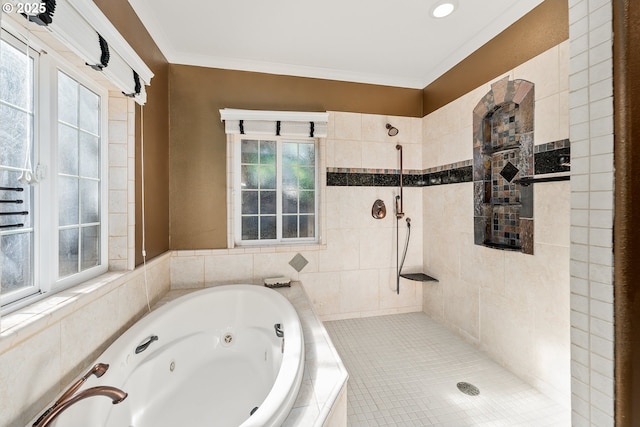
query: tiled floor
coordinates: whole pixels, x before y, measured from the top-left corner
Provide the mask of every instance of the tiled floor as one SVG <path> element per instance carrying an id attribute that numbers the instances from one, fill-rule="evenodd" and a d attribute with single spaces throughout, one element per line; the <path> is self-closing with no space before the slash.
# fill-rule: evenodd
<path id="1" fill-rule="evenodd" d="M 325 325 L 350 375 L 348 382 L 348 427 L 390 426 L 399 427 L 421 426 L 462 427 L 466 426 L 499 427 L 529 426 L 534 427 L 570 427 L 570 411 L 552 401 L 491 360 L 485 355 L 429 318 L 423 312 L 397 315 L 326 322 Z M 460 392 L 456 386 L 457 382 L 469 382 L 480 389 L 479 396 L 469 396 Z"/>

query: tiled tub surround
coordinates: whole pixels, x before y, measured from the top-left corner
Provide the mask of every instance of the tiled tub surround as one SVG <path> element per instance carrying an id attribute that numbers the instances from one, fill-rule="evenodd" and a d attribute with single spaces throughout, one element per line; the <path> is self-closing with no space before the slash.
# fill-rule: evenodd
<path id="1" fill-rule="evenodd" d="M 474 183 L 466 182 L 452 185 L 423 187 L 423 222 L 424 268 L 440 282 L 424 284 L 423 306 L 426 313 L 489 354 L 493 359 L 564 406 L 569 407 L 570 385 L 570 310 L 569 257 L 570 183 L 566 181 L 532 184 L 534 221 L 534 256 L 515 251 L 498 250 L 474 244 Z M 540 156 L 552 156 L 568 149 L 569 126 L 568 97 L 568 42 L 564 42 L 423 118 L 423 166 L 428 167 L 454 163 L 472 158 L 473 109 L 495 82 L 507 77 L 511 80 L 523 79 L 535 83 L 535 114 L 534 131 L 538 145 L 534 145 L 535 161 L 541 167 L 545 162 Z"/>
<path id="2" fill-rule="evenodd" d="M 347 427 L 347 384 L 348 374 L 324 326 L 317 316 L 304 290 L 299 282 L 292 282 L 291 287 L 275 289 L 290 301 L 296 310 L 300 319 L 303 330 L 305 349 L 305 363 L 303 381 L 298 396 L 288 417 L 281 426 L 286 427 Z M 164 298 L 158 302 L 154 309 L 181 296 L 194 291 L 194 289 L 175 289 L 168 292 Z"/>
<path id="3" fill-rule="evenodd" d="M 106 349 L 117 337 L 147 312 L 144 266 L 133 271 L 125 272 L 111 272 L 12 313 L 3 318 L 0 338 L 0 426 L 24 426 L 62 393 L 64 388 L 85 371 L 88 365 Z M 170 253 L 158 257 L 147 263 L 147 278 L 150 299 L 152 304 L 168 292 L 170 287 Z"/>

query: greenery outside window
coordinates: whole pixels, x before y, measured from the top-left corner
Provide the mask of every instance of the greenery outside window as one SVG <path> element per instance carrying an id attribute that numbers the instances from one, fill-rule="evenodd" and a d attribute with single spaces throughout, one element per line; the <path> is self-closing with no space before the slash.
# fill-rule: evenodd
<path id="1" fill-rule="evenodd" d="M 242 245 L 263 244 L 312 243 L 317 242 L 318 212 L 317 140 L 313 139 L 288 139 L 276 137 L 257 138 L 240 136 L 236 136 L 235 199 L 236 243 Z"/>

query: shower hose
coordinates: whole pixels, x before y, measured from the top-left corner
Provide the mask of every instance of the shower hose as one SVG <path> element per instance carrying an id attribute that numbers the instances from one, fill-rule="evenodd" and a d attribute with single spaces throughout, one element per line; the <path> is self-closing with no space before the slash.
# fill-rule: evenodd
<path id="1" fill-rule="evenodd" d="M 407 228 L 407 234 L 403 253 L 402 257 L 400 261 L 397 265 L 398 265 L 397 276 L 397 289 L 396 287 L 397 294 L 399 294 L 400 284 L 400 280 L 402 268 L 404 264 L 408 248 L 410 238 L 411 230 L 411 218 L 406 218 Z M 397 216 L 397 255 L 399 255 L 399 219 Z"/>

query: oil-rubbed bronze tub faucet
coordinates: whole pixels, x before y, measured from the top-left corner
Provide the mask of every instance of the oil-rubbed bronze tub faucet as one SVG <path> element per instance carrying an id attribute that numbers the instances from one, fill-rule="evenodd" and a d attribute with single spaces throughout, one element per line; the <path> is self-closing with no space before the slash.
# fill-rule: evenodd
<path id="1" fill-rule="evenodd" d="M 61 397 L 34 422 L 33 427 L 45 427 L 50 425 L 56 417 L 69 407 L 81 400 L 95 396 L 103 396 L 111 398 L 113 404 L 117 404 L 123 401 L 129 394 L 117 388 L 108 386 L 97 386 L 78 392 L 77 391 L 92 374 L 100 378 L 110 366 L 108 364 L 98 363 L 81 378 L 77 381 L 67 390 L 63 393 Z"/>

